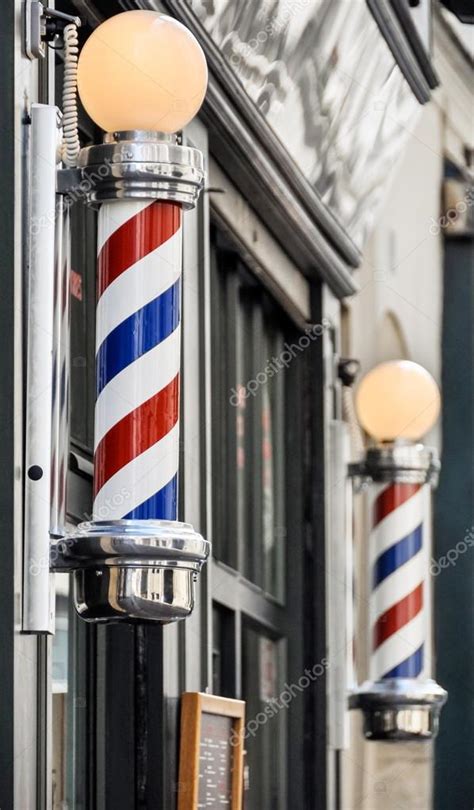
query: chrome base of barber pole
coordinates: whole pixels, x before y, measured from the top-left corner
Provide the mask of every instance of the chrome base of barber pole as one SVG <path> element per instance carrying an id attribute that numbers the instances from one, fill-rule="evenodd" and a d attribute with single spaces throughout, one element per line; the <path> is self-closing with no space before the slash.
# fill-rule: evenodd
<path id="1" fill-rule="evenodd" d="M 192 611 L 194 604 L 194 582 L 210 552 L 210 544 L 188 524 L 172 521 L 148 520 L 119 520 L 108 522 L 103 521 L 79 524 L 77 531 L 54 545 L 51 552 L 51 568 L 56 571 L 69 571 L 74 573 L 74 598 L 76 610 L 83 619 L 93 622 L 110 621 L 155 621 L 166 623 L 187 617 Z"/>
<path id="2" fill-rule="evenodd" d="M 440 711 L 447 699 L 447 692 L 433 680 L 401 679 L 397 678 L 365 683 L 349 697 L 349 705 L 350 709 L 360 709 L 363 713 L 363 732 L 367 740 L 395 742 L 427 741 L 436 737 L 438 731 Z"/>

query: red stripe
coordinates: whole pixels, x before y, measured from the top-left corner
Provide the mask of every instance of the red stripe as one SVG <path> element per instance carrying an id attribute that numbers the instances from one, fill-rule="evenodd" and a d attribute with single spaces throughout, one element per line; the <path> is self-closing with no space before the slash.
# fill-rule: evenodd
<path id="1" fill-rule="evenodd" d="M 103 245 L 98 257 L 97 299 L 99 299 L 106 288 L 122 273 L 134 264 L 170 239 L 179 229 L 181 221 L 181 206 L 177 203 L 157 201 L 149 205 L 118 228 Z"/>
<path id="2" fill-rule="evenodd" d="M 165 436 L 174 426 L 178 420 L 179 400 L 179 373 L 167 386 L 124 417 L 110 429 L 100 442 L 95 452 L 94 467 L 94 496 L 98 493 L 106 482 L 119 470 L 132 460 L 144 452 Z"/>
<path id="3" fill-rule="evenodd" d="M 420 611 L 423 605 L 423 583 L 420 583 L 414 590 L 401 600 L 395 604 L 381 615 L 374 626 L 373 639 L 373 649 L 375 650 L 388 638 L 414 618 Z"/>
<path id="4" fill-rule="evenodd" d="M 381 492 L 376 499 L 374 506 L 374 514 L 373 527 L 377 525 L 388 515 L 407 501 L 417 493 L 421 487 L 421 484 L 403 483 L 393 483 Z"/>

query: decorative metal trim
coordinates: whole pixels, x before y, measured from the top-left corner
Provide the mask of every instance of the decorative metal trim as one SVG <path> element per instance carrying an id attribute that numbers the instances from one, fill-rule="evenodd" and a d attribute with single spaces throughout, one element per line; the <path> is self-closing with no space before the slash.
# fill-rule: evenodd
<path id="1" fill-rule="evenodd" d="M 197 149 L 177 144 L 174 138 L 161 133 L 147 132 L 118 132 L 105 134 L 104 143 L 85 147 L 79 154 L 78 165 L 82 172 L 82 180 L 86 182 L 84 193 L 88 202 L 101 202 L 125 199 L 157 199 L 178 202 L 186 209 L 194 208 L 204 183 L 204 163 L 202 153 Z"/>
<path id="2" fill-rule="evenodd" d="M 439 78 L 432 64 L 430 57 L 414 24 L 405 0 L 389 0 L 397 17 L 422 71 L 430 89 L 435 89 L 439 84 Z"/>
<path id="3" fill-rule="evenodd" d="M 301 204 L 275 167 L 274 163 L 263 153 L 259 143 L 235 111 L 225 100 L 216 82 L 211 75 L 203 111 L 203 118 L 210 132 L 212 152 L 222 165 L 229 166 L 231 162 L 239 167 L 239 186 L 250 200 L 264 197 L 266 203 L 259 206 L 259 215 L 272 232 L 277 233 L 280 243 L 285 244 L 287 252 L 297 265 L 307 276 L 320 278 L 327 283 L 336 296 L 340 298 L 354 294 L 358 288 L 350 269 L 330 243 L 323 235 L 311 215 Z"/>
<path id="4" fill-rule="evenodd" d="M 74 598 L 76 609 L 83 619 L 94 622 L 115 620 L 128 621 L 152 621 L 169 622 L 184 618 L 192 612 L 194 604 L 194 582 L 210 552 L 210 544 L 188 524 L 175 521 L 149 520 L 119 520 L 80 524 L 76 532 L 61 540 L 51 548 L 51 570 L 74 572 Z"/>
<path id="5" fill-rule="evenodd" d="M 410 444 L 394 443 L 368 448 L 364 459 L 356 463 L 349 465 L 349 473 L 351 477 L 383 483 L 388 482 L 411 483 L 429 483 L 435 487 L 437 483 L 440 465 L 436 449 L 419 444 Z"/>
<path id="6" fill-rule="evenodd" d="M 209 554 L 210 543 L 192 529 L 191 525 L 175 521 L 157 520 L 119 520 L 79 524 L 77 531 L 51 547 L 51 565 L 54 570 L 76 570 L 76 568 L 119 565 L 124 566 L 176 566 L 199 571 Z"/>
<path id="7" fill-rule="evenodd" d="M 427 103 L 431 98 L 430 86 L 424 73 L 412 49 L 411 44 L 407 39 L 400 21 L 391 5 L 391 0 L 367 0 L 367 4 L 399 67 L 418 101 L 422 104 Z"/>

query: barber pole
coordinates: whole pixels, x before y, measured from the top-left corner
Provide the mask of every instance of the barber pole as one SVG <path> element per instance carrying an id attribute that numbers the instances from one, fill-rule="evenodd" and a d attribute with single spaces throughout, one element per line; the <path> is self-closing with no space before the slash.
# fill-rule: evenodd
<path id="1" fill-rule="evenodd" d="M 182 243 L 182 211 L 194 209 L 204 182 L 203 156 L 198 150 L 178 143 L 175 135 L 136 131 L 107 133 L 102 144 L 84 148 L 79 155 L 79 165 L 89 186 L 88 201 L 99 207 L 96 330 L 96 392 L 94 446 L 94 497 L 92 518 L 70 533 L 60 548 L 56 567 L 75 571 L 74 601 L 79 614 L 88 621 L 157 621 L 163 623 L 185 618 L 193 611 L 196 579 L 209 554 L 210 545 L 191 525 L 178 521 L 179 418 Z M 113 167 L 112 171 L 103 171 L 104 166 Z"/>
<path id="2" fill-rule="evenodd" d="M 439 463 L 435 451 L 420 444 L 401 442 L 382 444 L 368 448 L 362 461 L 350 466 L 350 474 L 355 480 L 356 490 L 365 492 L 368 511 L 367 573 L 369 578 L 368 630 L 369 679 L 350 694 L 349 708 L 362 709 L 365 737 L 371 740 L 410 741 L 431 739 L 437 735 L 440 711 L 448 695 L 431 677 L 431 599 L 429 577 L 431 534 L 431 489 L 437 482 Z"/>
<path id="3" fill-rule="evenodd" d="M 425 664 L 427 627 L 426 592 L 427 556 L 425 524 L 427 519 L 425 511 L 429 496 L 427 484 L 394 482 L 389 484 L 373 484 L 371 496 L 372 529 L 370 535 L 370 574 L 371 578 L 370 619 L 372 638 L 372 651 L 370 665 L 370 675 L 373 680 L 396 678 L 417 678 L 423 674 Z"/>
<path id="4" fill-rule="evenodd" d="M 126 201 L 103 204 L 99 212 L 96 332 L 96 392 L 95 421 L 94 520 L 140 520 L 161 519 L 173 521 L 177 518 L 179 437 L 180 299 L 182 252 L 181 206 L 173 201 Z"/>

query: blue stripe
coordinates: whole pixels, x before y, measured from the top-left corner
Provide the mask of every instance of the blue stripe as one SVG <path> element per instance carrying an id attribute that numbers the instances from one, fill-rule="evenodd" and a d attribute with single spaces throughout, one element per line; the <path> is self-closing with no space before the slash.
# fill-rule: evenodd
<path id="1" fill-rule="evenodd" d="M 96 360 L 96 392 L 97 398 L 105 386 L 119 373 L 129 365 L 168 337 L 178 327 L 180 316 L 180 284 L 179 279 L 162 294 L 119 324 L 104 340 L 98 350 Z"/>
<path id="2" fill-rule="evenodd" d="M 421 548 L 422 544 L 422 523 L 414 531 L 390 547 L 378 557 L 374 564 L 372 589 L 374 589 L 385 579 L 397 569 L 415 556 Z"/>
<path id="3" fill-rule="evenodd" d="M 126 519 L 159 519 L 172 521 L 177 519 L 178 490 L 177 479 L 177 474 L 163 488 L 141 504 L 136 507 L 123 517 Z"/>
<path id="4" fill-rule="evenodd" d="M 414 653 L 383 676 L 384 679 L 393 678 L 417 678 L 423 667 L 423 643 Z"/>

